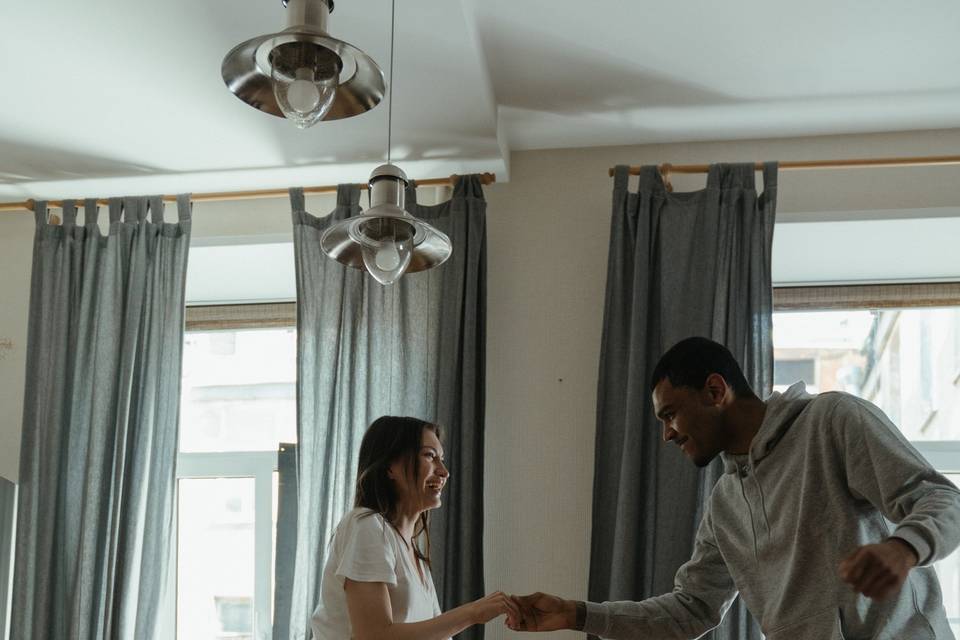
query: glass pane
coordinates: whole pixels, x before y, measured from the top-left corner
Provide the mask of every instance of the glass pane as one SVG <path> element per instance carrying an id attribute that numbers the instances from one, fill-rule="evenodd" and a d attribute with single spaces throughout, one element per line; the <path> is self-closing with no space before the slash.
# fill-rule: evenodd
<path id="1" fill-rule="evenodd" d="M 918 308 L 914 309 L 790 312 L 774 313 L 775 389 L 782 390 L 797 380 L 804 380 L 812 393 L 839 390 L 858 395 L 878 405 L 910 440 L 960 440 L 960 308 Z"/>
<path id="2" fill-rule="evenodd" d="M 296 442 L 296 415 L 295 392 L 296 368 L 296 332 L 294 328 L 278 328 L 196 332 L 187 333 L 185 338 L 182 382 L 180 450 L 184 452 L 248 451 L 276 451 L 279 442 Z"/>
<path id="3" fill-rule="evenodd" d="M 254 478 L 215 478 L 211 479 L 183 479 L 179 481 L 178 539 L 177 640 L 252 640 L 254 625 L 254 578 L 255 574 L 254 511 Z"/>
<path id="4" fill-rule="evenodd" d="M 939 577 L 942 590 L 944 603 L 951 626 L 955 635 L 960 634 L 960 550 L 957 550 L 945 559 L 935 564 L 935 567 Z M 948 476 L 955 484 L 960 485 L 960 473 Z"/>

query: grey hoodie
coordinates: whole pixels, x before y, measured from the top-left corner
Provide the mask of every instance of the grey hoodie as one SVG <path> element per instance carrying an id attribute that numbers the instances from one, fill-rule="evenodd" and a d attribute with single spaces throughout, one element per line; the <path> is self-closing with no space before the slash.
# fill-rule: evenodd
<path id="1" fill-rule="evenodd" d="M 937 577 L 930 564 L 949 555 L 960 542 L 960 491 L 931 467 L 876 406 L 842 392 L 808 395 L 801 382 L 770 398 L 762 425 L 745 456 L 722 454 L 725 472 L 714 488 L 697 534 L 693 556 L 676 573 L 674 592 L 639 602 L 588 603 L 584 632 L 612 639 L 696 638 L 717 626 L 738 592 L 769 640 L 928 640 L 954 639 L 947 621 Z M 919 566 L 911 570 L 899 593 L 882 602 L 860 596 L 838 578 L 838 564 L 860 545 L 880 542 L 891 537 L 902 538 L 918 552 Z"/>

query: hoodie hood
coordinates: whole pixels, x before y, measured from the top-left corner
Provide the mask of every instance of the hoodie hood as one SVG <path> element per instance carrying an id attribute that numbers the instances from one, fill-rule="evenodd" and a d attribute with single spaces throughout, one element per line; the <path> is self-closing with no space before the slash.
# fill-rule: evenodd
<path id="1" fill-rule="evenodd" d="M 774 392 L 766 401 L 766 411 L 760 429 L 751 442 L 749 453 L 750 460 L 755 463 L 767 456 L 787 431 L 793 424 L 797 417 L 815 397 L 807 392 L 804 382 L 797 382 L 783 392 Z M 725 471 L 731 473 L 737 470 L 737 457 L 724 453 L 722 455 Z"/>

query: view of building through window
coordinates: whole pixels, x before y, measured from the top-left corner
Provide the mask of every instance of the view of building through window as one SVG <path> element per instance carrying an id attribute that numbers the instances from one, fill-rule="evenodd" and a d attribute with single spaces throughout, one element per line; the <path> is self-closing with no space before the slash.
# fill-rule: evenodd
<path id="1" fill-rule="evenodd" d="M 901 310 L 866 310 L 799 312 L 779 312 L 774 315 L 775 390 L 782 390 L 797 380 L 803 380 L 811 392 L 838 390 L 861 396 L 879 406 L 910 440 L 960 440 L 960 308 L 935 309 L 917 308 Z"/>
<path id="2" fill-rule="evenodd" d="M 296 374 L 296 332 L 294 327 L 187 332 L 184 345 L 178 478 L 177 604 L 177 640 L 248 640 L 270 637 L 273 598 L 272 587 L 277 507 L 276 461 L 279 444 L 296 442 L 295 378 Z"/>
<path id="3" fill-rule="evenodd" d="M 879 406 L 922 452 L 944 441 L 960 441 L 960 308 L 912 308 L 904 309 L 780 312 L 774 313 L 774 388 L 781 391 L 797 381 L 804 381 L 810 392 L 843 391 L 859 396 Z M 955 631 L 960 633 L 960 551 L 936 565 L 948 613 Z M 939 467 L 956 483 L 960 480 L 960 459 Z"/>

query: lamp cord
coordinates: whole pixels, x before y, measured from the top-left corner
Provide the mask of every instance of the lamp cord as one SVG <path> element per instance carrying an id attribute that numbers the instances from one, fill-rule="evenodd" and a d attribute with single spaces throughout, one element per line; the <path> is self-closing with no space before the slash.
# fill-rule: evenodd
<path id="1" fill-rule="evenodd" d="M 388 130 L 387 153 L 387 164 L 391 164 L 392 132 L 392 117 L 394 73 L 394 52 L 395 30 L 395 10 L 396 0 L 391 0 L 391 28 L 390 51 L 390 71 L 388 93 L 389 91 L 388 102 Z"/>

